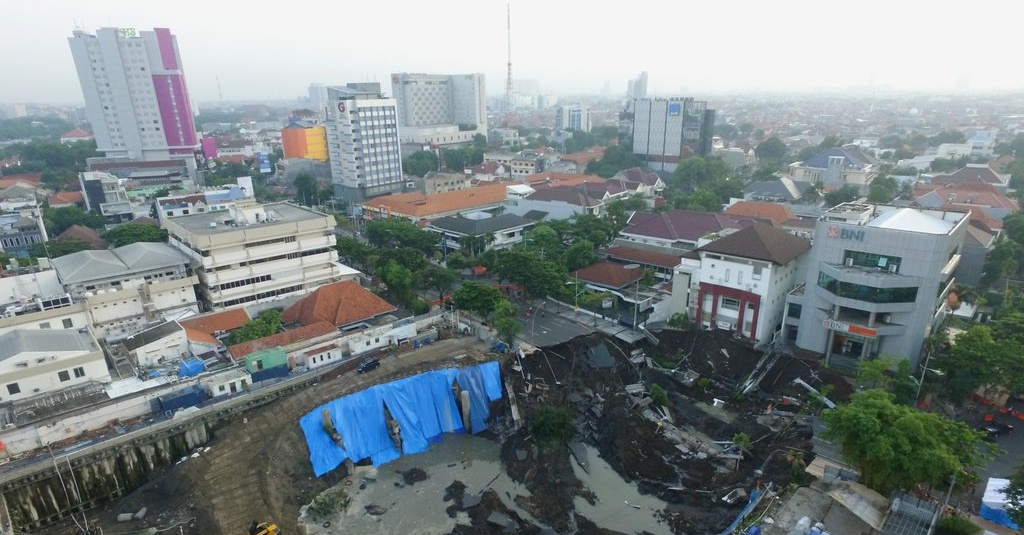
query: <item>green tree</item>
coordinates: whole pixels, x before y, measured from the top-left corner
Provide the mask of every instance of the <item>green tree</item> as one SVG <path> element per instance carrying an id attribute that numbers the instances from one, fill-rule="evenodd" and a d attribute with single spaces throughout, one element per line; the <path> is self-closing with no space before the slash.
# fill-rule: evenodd
<path id="1" fill-rule="evenodd" d="M 734 125 L 727 123 L 716 123 L 714 127 L 714 135 L 726 140 L 734 140 L 738 138 L 740 134 L 739 129 Z"/>
<path id="2" fill-rule="evenodd" d="M 537 298 L 561 295 L 565 290 L 566 275 L 565 268 L 561 261 L 557 262 L 544 258 L 535 251 L 521 247 L 496 251 L 490 267 L 497 274 L 510 281 L 522 285 L 530 297 Z M 559 260 L 562 251 L 559 251 Z"/>
<path id="3" fill-rule="evenodd" d="M 496 287 L 481 283 L 469 281 L 462 284 L 452 295 L 452 303 L 458 310 L 467 310 L 475 312 L 485 319 L 488 319 L 495 310 L 496 306 L 501 300 L 505 299 L 501 291 Z"/>
<path id="4" fill-rule="evenodd" d="M 846 185 L 837 191 L 826 193 L 824 196 L 825 205 L 832 207 L 847 202 L 851 202 L 857 200 L 860 196 L 859 190 L 856 186 L 850 185 Z"/>
<path id="5" fill-rule="evenodd" d="M 666 407 L 670 406 L 670 402 L 668 394 L 664 388 L 657 384 L 653 384 L 650 389 L 650 397 L 653 402 L 660 406 Z"/>
<path id="6" fill-rule="evenodd" d="M 95 248 L 89 243 L 81 240 L 65 238 L 52 240 L 44 243 L 33 244 L 30 248 L 29 253 L 31 257 L 36 258 L 45 257 L 56 258 L 84 250 L 91 250 Z"/>
<path id="7" fill-rule="evenodd" d="M 1012 520 L 1019 525 L 1024 525 L 1024 463 L 1022 463 L 1010 479 L 1010 483 L 1005 492 L 1008 503 L 1006 508 L 1009 515 Z"/>
<path id="8" fill-rule="evenodd" d="M 418 271 L 424 269 L 430 264 L 422 252 L 410 247 L 398 247 L 394 248 L 383 249 L 374 251 L 375 259 L 374 261 L 375 273 L 384 269 L 389 262 L 394 262 L 412 271 Z"/>
<path id="9" fill-rule="evenodd" d="M 532 414 L 529 427 L 530 432 L 539 448 L 546 450 L 559 447 L 574 436 L 576 431 L 572 423 L 572 415 L 566 408 L 543 405 Z"/>
<path id="10" fill-rule="evenodd" d="M 755 154 L 759 160 L 782 160 L 786 157 L 788 150 L 785 144 L 776 136 L 772 137 L 758 144 L 755 148 Z"/>
<path id="11" fill-rule="evenodd" d="M 612 222 L 606 218 L 587 213 L 574 215 L 571 220 L 571 225 L 568 231 L 575 240 L 587 240 L 597 245 L 602 246 L 610 242 L 617 234 L 616 230 Z"/>
<path id="12" fill-rule="evenodd" d="M 578 240 L 566 250 L 565 257 L 567 271 L 574 271 L 590 265 L 594 262 L 595 250 L 593 243 L 587 240 Z"/>
<path id="13" fill-rule="evenodd" d="M 425 288 L 437 291 L 441 301 L 450 292 L 458 279 L 458 275 L 454 270 L 431 264 L 417 271 L 416 274 L 417 286 L 420 288 Z"/>
<path id="14" fill-rule="evenodd" d="M 887 389 L 889 385 L 889 378 L 886 373 L 892 367 L 892 361 L 885 358 L 877 358 L 875 359 L 862 359 L 857 364 L 857 372 L 856 379 L 858 384 L 871 388 L 879 388 Z"/>
<path id="15" fill-rule="evenodd" d="M 280 311 L 271 309 L 263 311 L 255 318 L 247 322 L 240 328 L 232 332 L 229 338 L 231 345 L 238 344 L 276 334 L 281 328 L 282 324 Z"/>
<path id="16" fill-rule="evenodd" d="M 914 406 L 916 402 L 918 387 L 915 379 L 911 375 L 910 362 L 906 359 L 900 359 L 897 363 L 896 369 L 890 384 L 890 390 L 894 395 L 894 400 L 896 403 L 908 406 Z"/>
<path id="17" fill-rule="evenodd" d="M 318 197 L 319 184 L 315 177 L 308 173 L 299 173 L 294 179 L 293 184 L 295 191 L 295 198 L 302 204 L 308 206 L 314 206 Z"/>
<path id="18" fill-rule="evenodd" d="M 515 305 L 506 299 L 502 299 L 495 306 L 493 321 L 493 325 L 498 334 L 500 339 L 510 346 L 514 343 L 516 337 L 523 328 L 517 317 L 518 310 Z"/>
<path id="19" fill-rule="evenodd" d="M 53 117 L 33 116 L 27 116 L 0 120 L 0 140 L 11 140 L 35 138 L 47 138 L 58 141 L 61 134 L 74 128 L 73 124 L 65 120 Z"/>
<path id="20" fill-rule="evenodd" d="M 369 222 L 366 228 L 367 241 L 373 246 L 379 249 L 384 249 L 400 247 L 406 247 L 416 249 L 428 256 L 433 256 L 436 251 L 441 238 L 439 234 L 422 229 L 408 220 L 401 218 L 393 218 L 389 219 L 377 220 Z"/>
<path id="21" fill-rule="evenodd" d="M 946 384 L 950 398 L 956 402 L 964 400 L 979 387 L 991 384 L 999 379 L 999 371 L 995 367 L 994 357 L 998 351 L 998 346 L 989 327 L 980 325 L 972 325 L 958 335 L 948 354 L 939 361 L 938 365 L 946 374 Z"/>
<path id="22" fill-rule="evenodd" d="M 404 173 L 423 177 L 427 172 L 438 170 L 438 157 L 433 151 L 418 151 L 402 159 L 402 165 Z"/>
<path id="23" fill-rule="evenodd" d="M 459 239 L 460 250 L 464 251 L 471 256 L 476 256 L 483 253 L 496 239 L 494 233 L 486 233 L 477 235 L 464 236 Z"/>
<path id="24" fill-rule="evenodd" d="M 412 271 L 408 268 L 394 260 L 388 260 L 379 270 L 379 276 L 386 285 L 389 292 L 401 304 L 408 307 L 413 303 L 415 297 L 413 284 L 414 282 Z"/>
<path id="25" fill-rule="evenodd" d="M 101 236 L 112 247 L 119 247 L 133 243 L 140 242 L 153 242 L 166 243 L 168 238 L 168 231 L 155 224 L 147 223 L 127 223 L 116 227 L 108 231 L 104 232 Z"/>
<path id="26" fill-rule="evenodd" d="M 982 441 L 979 434 L 963 423 L 951 421 L 936 413 L 922 412 L 893 402 L 893 394 L 874 389 L 853 394 L 850 402 L 822 415 L 827 427 L 822 436 L 838 443 L 843 456 L 858 468 L 861 482 L 885 495 L 895 489 L 912 489 L 919 484 L 942 486 L 947 478 L 977 469 L 993 457 L 994 447 Z"/>
<path id="27" fill-rule="evenodd" d="M 720 212 L 722 209 L 722 199 L 713 190 L 706 188 L 699 188 L 690 195 L 682 198 L 680 207 L 690 211 L 713 212 Z"/>
<path id="28" fill-rule="evenodd" d="M 646 210 L 648 207 L 645 199 L 637 195 L 622 199 L 616 199 L 606 204 L 606 212 L 607 220 L 611 223 L 616 235 L 625 228 L 630 217 L 634 212 Z"/>
<path id="29" fill-rule="evenodd" d="M 727 178 L 729 171 L 728 167 L 722 159 L 714 157 L 705 158 L 694 156 L 684 160 L 678 164 L 673 174 L 673 181 L 675 186 L 689 191 L 693 191 L 700 187 L 707 186 Z"/>
<path id="30" fill-rule="evenodd" d="M 869 188 L 868 202 L 875 203 L 887 203 L 892 201 L 898 196 L 900 189 L 899 183 L 893 178 L 886 175 L 881 175 L 873 180 Z"/>
<path id="31" fill-rule="evenodd" d="M 354 238 L 347 236 L 338 236 L 335 247 L 340 257 L 348 264 L 363 271 L 368 271 L 370 267 L 369 261 L 372 251 L 365 244 Z"/>
<path id="32" fill-rule="evenodd" d="M 64 207 L 62 208 L 45 208 L 43 214 L 45 225 L 50 236 L 56 236 L 63 232 L 67 229 L 74 225 L 79 225 L 95 229 L 102 229 L 107 221 L 99 214 L 88 212 L 76 207 Z"/>
<path id="33" fill-rule="evenodd" d="M 732 440 L 733 445 L 743 454 L 749 454 L 753 445 L 751 437 L 746 432 L 739 432 L 733 435 Z"/>
<path id="34" fill-rule="evenodd" d="M 984 287 L 988 287 L 1002 277 L 1017 275 L 1020 269 L 1022 256 L 1024 256 L 1024 246 L 1011 239 L 1001 238 L 988 253 L 980 283 Z"/>
<path id="35" fill-rule="evenodd" d="M 591 174 L 595 174 L 604 178 L 610 178 L 622 170 L 642 166 L 641 160 L 634 154 L 630 148 L 619 145 L 612 145 L 607 147 L 601 159 L 589 162 L 586 168 L 586 173 Z"/>

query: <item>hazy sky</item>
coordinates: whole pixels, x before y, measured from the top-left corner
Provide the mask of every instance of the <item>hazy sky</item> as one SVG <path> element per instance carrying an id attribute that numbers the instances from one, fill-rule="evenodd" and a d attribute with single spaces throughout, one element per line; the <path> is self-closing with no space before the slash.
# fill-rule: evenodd
<path id="1" fill-rule="evenodd" d="M 627 80 L 649 70 L 649 93 L 659 94 L 770 90 L 803 90 L 874 85 L 906 89 L 1024 89 L 1024 71 L 1014 61 L 1019 50 L 1019 20 L 1024 8 L 1016 2 L 885 1 L 832 2 L 819 0 L 621 1 L 511 0 L 513 71 L 516 78 L 539 80 L 543 91 L 558 93 L 599 93 L 607 83 L 613 95 L 624 93 Z M 388 82 L 389 72 L 486 73 L 489 95 L 503 94 L 506 68 L 506 2 L 490 0 L 433 0 L 364 2 L 178 0 L 174 2 L 139 0 L 13 0 L 5 2 L 4 20 L 0 27 L 0 102 L 83 102 L 67 40 L 76 24 L 89 31 L 102 27 L 169 28 L 177 36 L 190 92 L 199 101 L 218 100 L 218 77 L 225 100 L 291 98 L 306 94 L 309 83 Z"/>

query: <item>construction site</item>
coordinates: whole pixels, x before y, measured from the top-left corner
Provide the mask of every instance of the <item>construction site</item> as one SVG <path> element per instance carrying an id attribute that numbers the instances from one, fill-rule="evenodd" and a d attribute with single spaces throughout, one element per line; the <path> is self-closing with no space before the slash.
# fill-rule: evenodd
<path id="1" fill-rule="evenodd" d="M 457 338 L 387 360 L 371 375 L 341 374 L 214 428 L 210 441 L 124 497 L 37 532 L 57 534 L 74 533 L 86 522 L 110 532 L 152 533 L 172 526 L 181 533 L 243 533 L 252 520 L 275 521 L 284 533 L 391 533 L 420 527 L 421 532 L 482 533 L 723 533 L 764 489 L 783 489 L 792 481 L 802 481 L 804 464 L 810 460 L 811 429 L 804 415 L 831 401 L 816 393 L 821 384 L 846 384 L 808 360 L 761 352 L 721 331 L 659 332 L 660 343 L 631 345 L 598 333 L 527 353 L 494 353 L 471 337 Z M 298 422 L 300 416 L 339 396 L 441 367 L 465 366 L 496 359 L 500 362 L 504 396 L 491 404 L 486 430 L 473 435 L 446 435 L 426 453 L 407 455 L 374 468 L 366 458 L 315 477 Z M 533 419 L 554 407 L 568 414 L 564 438 L 553 446 L 539 443 Z M 325 516 L 312 514 L 307 507 L 323 492 L 345 494 L 346 506 Z M 837 402 L 850 391 L 839 386 L 828 395 Z M 441 516 L 429 528 L 424 524 L 428 511 Z"/>

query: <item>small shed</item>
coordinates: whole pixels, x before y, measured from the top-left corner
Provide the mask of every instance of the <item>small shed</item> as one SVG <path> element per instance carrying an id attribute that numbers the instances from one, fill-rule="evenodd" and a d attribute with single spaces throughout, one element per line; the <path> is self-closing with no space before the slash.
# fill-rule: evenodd
<path id="1" fill-rule="evenodd" d="M 250 374 L 246 371 L 240 368 L 234 369 L 212 375 L 203 381 L 203 385 L 207 392 L 211 398 L 219 396 L 233 394 L 244 391 L 252 383 Z"/>
<path id="2" fill-rule="evenodd" d="M 288 361 L 286 353 L 282 347 L 277 347 L 264 349 L 249 354 L 245 356 L 245 368 L 250 374 L 252 373 L 287 365 Z"/>

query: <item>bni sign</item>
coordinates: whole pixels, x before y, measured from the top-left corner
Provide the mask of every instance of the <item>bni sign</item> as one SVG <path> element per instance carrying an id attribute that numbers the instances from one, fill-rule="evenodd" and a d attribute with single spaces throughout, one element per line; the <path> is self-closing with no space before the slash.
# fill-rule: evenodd
<path id="1" fill-rule="evenodd" d="M 832 319 L 824 319 L 823 326 L 827 329 L 843 333 L 848 333 L 870 338 L 877 338 L 877 330 L 849 324 Z"/>
<path id="2" fill-rule="evenodd" d="M 837 225 L 830 225 L 826 230 L 826 234 L 828 238 L 836 238 L 846 240 L 863 241 L 865 234 L 865 230 L 857 230 L 841 228 Z"/>

